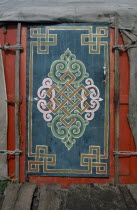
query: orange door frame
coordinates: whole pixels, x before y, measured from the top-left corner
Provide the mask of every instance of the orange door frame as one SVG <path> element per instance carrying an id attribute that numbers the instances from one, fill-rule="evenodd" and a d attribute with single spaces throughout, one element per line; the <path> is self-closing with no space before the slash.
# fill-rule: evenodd
<path id="1" fill-rule="evenodd" d="M 109 178 L 92 178 L 52 177 L 48 177 L 32 176 L 26 177 L 25 169 L 26 163 L 26 105 L 26 68 L 27 54 L 26 50 L 27 46 L 27 26 L 24 25 L 22 28 L 21 37 L 21 44 L 25 50 L 21 52 L 20 71 L 20 95 L 22 99 L 22 103 L 20 105 L 20 148 L 23 152 L 20 158 L 20 181 L 22 182 L 26 181 L 33 182 L 39 185 L 42 183 L 53 183 L 60 184 L 64 187 L 67 187 L 71 184 L 76 184 L 99 183 L 114 183 L 114 141 L 115 137 L 114 130 L 115 132 L 114 121 L 114 54 L 112 51 L 112 46 L 114 46 L 114 29 L 110 29 L 110 174 Z M 126 151 L 130 150 L 134 151 L 135 147 L 132 134 L 127 120 L 128 106 L 129 79 L 129 63 L 127 54 L 124 52 L 120 54 L 120 143 L 120 150 Z M 128 183 L 137 183 L 137 167 L 135 167 L 137 164 L 137 157 L 133 156 L 134 157 L 129 156 L 123 157 L 121 156 L 119 160 L 120 164 L 119 177 L 119 181 L 121 184 Z M 15 52 L 3 52 L 3 57 L 5 72 L 6 81 L 7 93 L 8 100 L 14 100 L 14 86 L 15 64 Z M 14 130 L 14 104 L 8 104 L 8 150 L 14 150 L 15 148 L 14 137 L 15 139 Z M 7 42 L 14 46 L 16 43 L 17 24 L 7 24 L 7 33 L 3 34 L 2 28 L 0 28 L 0 36 L 1 45 L 3 45 Z M 8 158 L 8 165 L 9 177 L 14 180 L 15 176 L 15 157 L 10 155 Z M 119 34 L 119 44 L 123 44 L 122 38 Z"/>

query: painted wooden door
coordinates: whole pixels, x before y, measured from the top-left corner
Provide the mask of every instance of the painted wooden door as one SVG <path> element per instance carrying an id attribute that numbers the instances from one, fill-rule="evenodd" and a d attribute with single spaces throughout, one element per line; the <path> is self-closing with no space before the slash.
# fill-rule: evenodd
<path id="1" fill-rule="evenodd" d="M 85 177 L 109 177 L 109 26 L 105 24 L 59 24 L 57 25 L 47 25 L 29 26 L 28 33 L 28 47 L 27 51 L 28 55 L 27 68 L 27 155 L 27 174 L 31 175 L 46 176 L 62 176 Z"/>

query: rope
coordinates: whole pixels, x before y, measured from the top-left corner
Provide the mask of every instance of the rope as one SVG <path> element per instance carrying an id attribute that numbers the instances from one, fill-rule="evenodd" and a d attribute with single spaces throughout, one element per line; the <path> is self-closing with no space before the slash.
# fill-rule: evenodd
<path id="1" fill-rule="evenodd" d="M 114 155 L 134 155 L 132 156 L 137 155 L 137 152 L 127 151 L 114 151 Z"/>
<path id="2" fill-rule="evenodd" d="M 11 180 L 10 177 L 2 176 L 0 176 L 0 180 L 4 181 L 7 180 Z"/>
<path id="3" fill-rule="evenodd" d="M 20 181 L 15 178 L 12 177 L 15 177 L 15 173 L 11 175 L 7 177 L 8 176 L 0 176 L 0 181 L 7 181 L 13 183 L 19 182 Z"/>
<path id="4" fill-rule="evenodd" d="M 113 49 L 114 50 L 118 50 L 125 51 L 131 48 L 137 48 L 137 45 L 132 45 L 134 44 L 130 45 L 121 45 L 113 46 L 112 50 Z"/>
<path id="5" fill-rule="evenodd" d="M 19 155 L 23 152 L 21 150 L 17 149 L 13 151 L 9 150 L 0 150 L 0 154 L 5 155 Z"/>

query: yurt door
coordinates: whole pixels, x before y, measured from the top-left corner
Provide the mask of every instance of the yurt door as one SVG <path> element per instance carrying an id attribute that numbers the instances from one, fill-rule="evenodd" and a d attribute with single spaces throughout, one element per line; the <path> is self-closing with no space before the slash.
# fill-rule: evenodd
<path id="1" fill-rule="evenodd" d="M 47 25 L 29 26 L 28 31 L 28 46 L 27 53 L 28 57 L 27 66 L 27 170 L 27 175 L 48 176 L 90 177 L 109 177 L 109 26 L 105 24 L 59 24 L 57 25 Z"/>

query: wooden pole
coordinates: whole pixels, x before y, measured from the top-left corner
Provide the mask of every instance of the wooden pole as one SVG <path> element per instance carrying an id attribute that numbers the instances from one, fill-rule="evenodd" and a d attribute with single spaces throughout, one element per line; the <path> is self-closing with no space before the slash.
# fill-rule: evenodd
<path id="1" fill-rule="evenodd" d="M 115 104 L 115 151 L 119 151 L 119 106 L 120 90 L 120 83 L 119 66 L 119 50 L 115 50 L 115 86 L 114 90 L 115 88 L 115 95 L 114 93 L 115 100 L 114 98 Z M 115 176 L 114 183 L 115 185 L 119 184 L 119 155 L 117 154 L 115 154 Z M 115 17 L 115 45 L 116 47 L 119 43 L 119 39 L 118 35 L 119 37 L 118 24 L 118 19 L 119 18 Z"/>
<path id="2" fill-rule="evenodd" d="M 15 75 L 15 100 L 19 101 L 20 99 L 20 72 L 19 74 L 20 66 L 20 49 L 17 49 L 16 52 L 16 58 Z M 19 116 L 19 108 L 20 104 L 19 103 L 15 103 L 15 145 L 16 149 L 19 149 L 20 147 L 20 126 L 19 126 L 20 124 L 19 119 L 20 121 Z M 16 155 L 15 158 L 15 166 L 16 164 L 15 175 L 18 182 L 19 180 L 19 155 Z M 18 23 L 17 28 L 17 45 L 20 44 L 21 36 L 21 23 Z"/>

